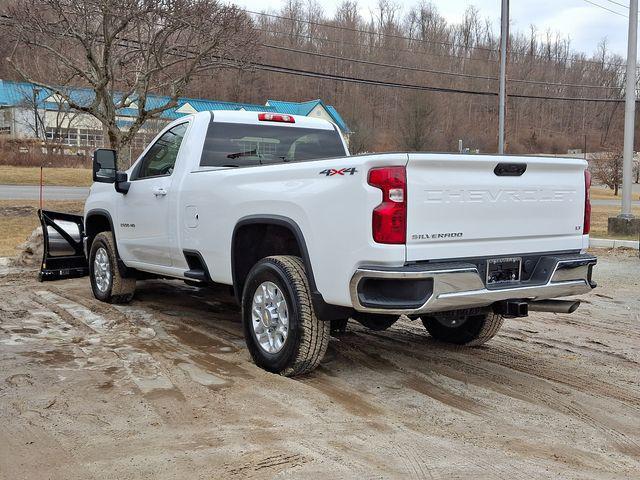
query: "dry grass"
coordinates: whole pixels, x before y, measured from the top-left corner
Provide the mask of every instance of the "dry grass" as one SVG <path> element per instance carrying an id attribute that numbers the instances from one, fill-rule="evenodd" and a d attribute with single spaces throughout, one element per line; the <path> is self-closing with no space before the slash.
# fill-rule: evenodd
<path id="1" fill-rule="evenodd" d="M 608 206 L 594 205 L 592 207 L 590 236 L 593 238 L 612 238 L 638 240 L 638 236 L 626 237 L 622 236 L 610 237 L 607 232 L 608 218 L 620 214 L 620 206 Z M 634 207 L 632 209 L 632 213 L 637 216 L 640 216 L 640 207 Z"/>
<path id="2" fill-rule="evenodd" d="M 92 182 L 92 173 L 91 169 L 79 168 L 61 168 L 45 167 L 43 176 L 45 185 L 54 186 L 90 186 Z M 39 185 L 40 181 L 40 167 L 20 167 L 0 165 L 0 184 L 23 185 Z"/>
<path id="3" fill-rule="evenodd" d="M 614 191 L 606 187 L 597 187 L 593 186 L 590 191 L 590 195 L 592 199 L 610 199 L 621 200 L 621 190 L 618 196 L 614 196 Z M 632 193 L 632 200 L 640 200 L 640 194 L 636 193 Z"/>
<path id="4" fill-rule="evenodd" d="M 9 256 L 14 256 L 17 254 L 16 247 L 25 241 L 36 227 L 39 226 L 39 220 L 37 216 L 38 201 L 25 201 L 3 200 L 0 203 L 0 257 Z M 84 203 L 79 201 L 51 201 L 46 203 L 46 209 L 72 213 L 82 213 Z"/>

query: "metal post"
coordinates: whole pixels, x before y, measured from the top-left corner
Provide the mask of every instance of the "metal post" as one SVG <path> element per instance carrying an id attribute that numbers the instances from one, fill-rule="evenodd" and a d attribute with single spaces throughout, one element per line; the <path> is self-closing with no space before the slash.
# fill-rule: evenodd
<path id="1" fill-rule="evenodd" d="M 636 76 L 637 38 L 638 12 L 638 0 L 630 0 L 629 9 L 628 48 L 626 70 L 624 138 L 623 155 L 622 209 L 619 217 L 629 219 L 634 218 L 631 212 L 632 198 L 632 173 L 634 149 L 635 110 L 636 90 L 635 92 Z"/>
<path id="2" fill-rule="evenodd" d="M 505 115 L 506 93 L 506 68 L 509 13 L 509 0 L 502 0 L 501 19 L 500 59 L 499 90 L 499 127 L 498 150 L 498 154 L 504 154 L 505 130 Z"/>

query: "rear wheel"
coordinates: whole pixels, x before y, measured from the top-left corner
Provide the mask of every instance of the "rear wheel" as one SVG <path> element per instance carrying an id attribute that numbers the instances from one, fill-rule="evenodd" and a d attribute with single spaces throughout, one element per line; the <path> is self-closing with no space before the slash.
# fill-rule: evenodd
<path id="1" fill-rule="evenodd" d="M 327 349 L 330 333 L 330 323 L 319 320 L 314 313 L 306 273 L 301 259 L 293 256 L 272 256 L 260 260 L 249 272 L 243 291 L 242 302 L 242 315 L 245 338 L 250 353 L 255 363 L 266 370 L 286 376 L 293 376 L 310 372 L 318 366 Z"/>
<path id="2" fill-rule="evenodd" d="M 448 312 L 431 316 L 423 316 L 421 319 L 425 327 L 432 337 L 443 342 L 459 345 L 472 347 L 481 345 L 493 338 L 497 333 L 503 323 L 504 317 L 494 313 L 472 313 Z"/>
<path id="3" fill-rule="evenodd" d="M 112 232 L 106 231 L 96 235 L 91 245 L 89 258 L 90 280 L 93 293 L 95 297 L 99 300 L 110 303 L 127 303 L 133 298 L 136 282 L 135 278 L 127 278 L 123 277 L 117 262 L 115 243 Z"/>

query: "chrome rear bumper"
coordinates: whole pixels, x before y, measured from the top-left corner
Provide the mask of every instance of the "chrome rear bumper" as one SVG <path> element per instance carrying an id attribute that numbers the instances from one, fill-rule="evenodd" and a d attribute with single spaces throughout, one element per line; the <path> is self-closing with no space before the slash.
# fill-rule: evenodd
<path id="1" fill-rule="evenodd" d="M 359 268 L 352 277 L 350 284 L 350 295 L 355 310 L 362 312 L 394 314 L 418 314 L 488 306 L 499 301 L 513 299 L 539 300 L 580 294 L 588 292 L 596 286 L 591 279 L 592 268 L 597 262 L 596 257 L 587 254 L 545 255 L 540 257 L 533 273 L 527 281 L 517 282 L 488 287 L 485 284 L 476 264 L 465 262 L 414 264 L 399 268 L 367 267 Z M 404 303 L 396 299 L 391 299 L 383 293 L 372 299 L 372 295 L 367 293 L 366 281 L 390 280 L 385 288 L 393 290 L 393 282 L 398 281 L 398 288 L 408 286 L 410 292 L 420 292 L 414 300 Z"/>

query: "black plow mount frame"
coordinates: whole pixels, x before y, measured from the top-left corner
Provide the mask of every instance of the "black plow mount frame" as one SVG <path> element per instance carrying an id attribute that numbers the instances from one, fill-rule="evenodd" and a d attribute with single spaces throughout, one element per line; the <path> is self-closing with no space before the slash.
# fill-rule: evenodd
<path id="1" fill-rule="evenodd" d="M 40 271 L 38 277 L 39 281 L 48 281 L 82 277 L 88 275 L 88 265 L 83 246 L 84 232 L 83 216 L 44 210 L 37 210 L 43 230 L 43 257 Z"/>

